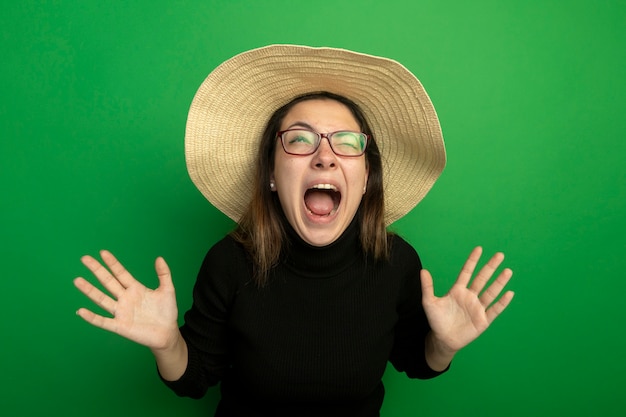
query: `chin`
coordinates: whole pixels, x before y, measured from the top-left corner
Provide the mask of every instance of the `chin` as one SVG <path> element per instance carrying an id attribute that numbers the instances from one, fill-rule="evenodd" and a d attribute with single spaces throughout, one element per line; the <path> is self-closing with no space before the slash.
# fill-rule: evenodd
<path id="1" fill-rule="evenodd" d="M 331 244 L 335 241 L 336 241 L 339 236 L 334 236 L 329 238 L 323 237 L 325 238 L 306 238 L 301 236 L 307 243 L 313 246 L 320 247 L 326 246 Z"/>
<path id="2" fill-rule="evenodd" d="M 320 247 L 322 246 L 326 246 L 336 241 L 344 232 L 349 224 L 349 222 L 342 227 L 338 227 L 337 225 L 326 224 L 322 225 L 316 224 L 311 227 L 303 226 L 298 232 L 298 233 L 302 239 L 311 245 Z"/>

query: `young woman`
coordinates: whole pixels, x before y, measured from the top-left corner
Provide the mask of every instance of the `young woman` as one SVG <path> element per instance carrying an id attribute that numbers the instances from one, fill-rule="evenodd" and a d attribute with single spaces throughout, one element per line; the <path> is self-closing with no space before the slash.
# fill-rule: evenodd
<path id="1" fill-rule="evenodd" d="M 338 49 L 278 45 L 245 52 L 221 64 L 202 84 L 191 107 L 186 134 L 186 153 L 190 176 L 203 194 L 218 208 L 239 223 L 237 229 L 210 248 L 197 276 L 193 304 L 180 328 L 171 273 L 162 257 L 155 262 L 161 285 L 154 291 L 137 282 L 109 252 L 100 253 L 106 267 L 88 255 L 82 261 L 110 293 L 105 295 L 82 277 L 74 282 L 83 293 L 113 316 L 104 317 L 82 308 L 77 313 L 88 322 L 151 348 L 162 380 L 179 395 L 202 397 L 209 386 L 220 383 L 222 395 L 216 416 L 378 416 L 385 392 L 381 380 L 388 361 L 411 378 L 432 378 L 447 370 L 456 352 L 478 337 L 512 300 L 512 291 L 502 292 L 513 272 L 505 268 L 490 285 L 486 285 L 504 258 L 499 252 L 471 279 L 482 249 L 472 251 L 456 282 L 445 297 L 435 298 L 432 280 L 413 248 L 403 239 L 387 232 L 386 227 L 414 207 L 431 187 L 445 165 L 445 153 L 437 116 L 419 81 L 397 62 Z"/>

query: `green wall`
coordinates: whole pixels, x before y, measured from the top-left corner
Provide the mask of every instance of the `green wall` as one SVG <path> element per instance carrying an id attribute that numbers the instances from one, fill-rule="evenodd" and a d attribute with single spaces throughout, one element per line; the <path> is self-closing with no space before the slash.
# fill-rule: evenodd
<path id="1" fill-rule="evenodd" d="M 393 228 L 412 242 L 435 277 L 437 293 L 445 292 L 472 246 L 482 244 L 488 252 L 503 250 L 515 275 L 510 287 L 518 293 L 513 303 L 484 336 L 459 354 L 449 374 L 433 381 L 411 381 L 390 368 L 384 378 L 388 390 L 382 416 L 623 416 L 626 337 L 623 295 L 626 291 L 626 113 L 625 99 L 626 3 L 620 0 L 540 1 L 453 0 L 357 1 L 344 0 L 288 1 L 119 1 L 5 1 L 0 14 L 0 181 L 1 284 L 0 321 L 1 416 L 207 416 L 216 405 L 217 389 L 200 402 L 176 397 L 159 382 L 148 350 L 90 326 L 74 315 L 75 310 L 90 303 L 72 287 L 72 278 L 87 273 L 78 258 L 103 248 L 111 249 L 141 281 L 154 287 L 153 259 L 162 254 L 172 266 L 181 311 L 188 308 L 194 277 L 205 251 L 233 225 L 205 201 L 187 177 L 182 146 L 186 114 L 196 88 L 217 64 L 238 52 L 271 43 L 297 43 L 338 46 L 397 59 L 418 75 L 431 95 L 441 119 L 449 157 L 448 166 L 427 199 Z"/>

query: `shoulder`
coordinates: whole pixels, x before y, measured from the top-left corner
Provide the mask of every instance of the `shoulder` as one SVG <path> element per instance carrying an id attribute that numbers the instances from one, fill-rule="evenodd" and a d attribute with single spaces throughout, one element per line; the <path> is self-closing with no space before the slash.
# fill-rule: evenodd
<path id="1" fill-rule="evenodd" d="M 241 286 L 249 283 L 251 275 L 252 267 L 247 255 L 246 251 L 242 245 L 233 239 L 230 235 L 227 235 L 210 248 L 205 256 L 198 274 L 196 285 L 200 287 L 211 288 L 219 292 L 236 293 Z"/>
<path id="2" fill-rule="evenodd" d="M 396 234 L 392 234 L 390 237 L 390 262 L 392 265 L 405 266 L 413 270 L 420 270 L 422 266 L 420 258 L 417 252 L 413 246 L 400 236 Z"/>
<path id="3" fill-rule="evenodd" d="M 214 265 L 229 264 L 235 260 L 240 261 L 244 261 L 248 258 L 244 247 L 231 236 L 227 235 L 212 246 L 207 253 L 204 260 L 205 263 L 210 263 Z"/>

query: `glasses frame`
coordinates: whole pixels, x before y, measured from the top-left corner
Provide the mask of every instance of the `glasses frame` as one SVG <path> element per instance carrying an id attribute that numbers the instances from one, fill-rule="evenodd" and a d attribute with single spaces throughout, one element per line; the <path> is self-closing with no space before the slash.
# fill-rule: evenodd
<path id="1" fill-rule="evenodd" d="M 306 156 L 314 154 L 318 150 L 323 138 L 326 138 L 333 153 L 338 156 L 343 157 L 359 157 L 364 155 L 370 140 L 370 135 L 363 132 L 359 132 L 350 130 L 342 130 L 326 133 L 321 133 L 305 128 L 293 128 L 280 131 L 277 131 L 276 138 L 280 140 L 283 149 L 287 154 L 299 156 Z M 365 144 L 361 153 L 354 155 L 348 155 L 337 153 L 333 147 L 331 139 L 332 136 L 338 133 L 342 133 L 344 132 L 349 132 L 361 134 L 365 136 Z M 291 131 L 305 131 L 313 133 L 317 136 L 317 141 L 312 151 L 306 154 L 289 152 L 286 148 L 284 134 Z"/>

